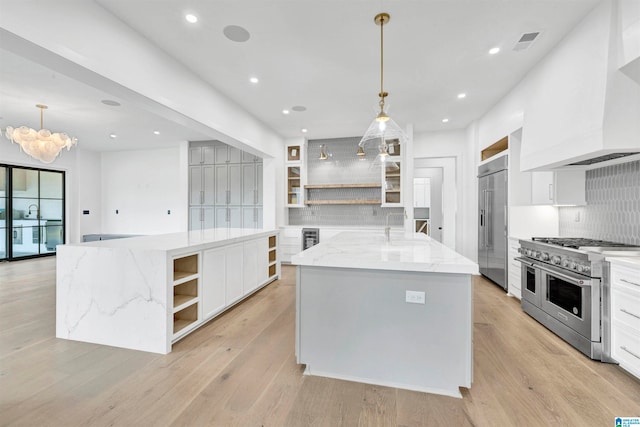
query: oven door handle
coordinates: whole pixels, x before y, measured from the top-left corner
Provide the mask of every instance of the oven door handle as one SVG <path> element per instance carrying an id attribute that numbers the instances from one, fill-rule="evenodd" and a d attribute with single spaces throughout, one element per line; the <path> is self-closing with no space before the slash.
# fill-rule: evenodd
<path id="1" fill-rule="evenodd" d="M 536 264 L 527 259 L 523 257 L 516 257 L 513 259 L 520 262 L 523 264 L 534 267 L 537 266 Z"/>
<path id="2" fill-rule="evenodd" d="M 550 274 L 568 281 L 569 282 L 583 288 L 588 288 L 592 286 L 584 280 L 579 278 L 573 277 L 562 273 L 554 269 L 549 268 L 545 266 L 531 261 L 525 258 L 519 257 L 513 259 L 522 263 Z"/>

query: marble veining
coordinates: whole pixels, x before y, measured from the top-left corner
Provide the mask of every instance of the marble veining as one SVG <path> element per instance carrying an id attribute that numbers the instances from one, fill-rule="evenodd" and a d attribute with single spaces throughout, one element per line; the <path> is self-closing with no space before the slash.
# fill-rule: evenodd
<path id="1" fill-rule="evenodd" d="M 401 232 L 391 232 L 390 242 L 387 242 L 383 232 L 343 232 L 331 239 L 323 242 L 292 257 L 292 264 L 298 265 L 383 270 L 391 270 L 470 274 L 479 274 L 478 265 L 472 261 L 443 245 L 439 242 L 423 234 L 413 234 L 408 236 Z"/>

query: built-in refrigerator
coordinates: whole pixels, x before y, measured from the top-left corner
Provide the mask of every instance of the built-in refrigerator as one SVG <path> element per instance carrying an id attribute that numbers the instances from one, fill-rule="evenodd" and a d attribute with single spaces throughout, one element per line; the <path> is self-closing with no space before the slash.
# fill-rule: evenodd
<path id="1" fill-rule="evenodd" d="M 478 226 L 478 261 L 480 273 L 506 290 L 508 285 L 507 278 L 507 243 L 508 239 L 507 216 L 507 197 L 508 167 L 507 156 L 505 155 L 479 166 L 478 173 L 478 182 L 479 186 L 478 195 L 479 207 Z"/>

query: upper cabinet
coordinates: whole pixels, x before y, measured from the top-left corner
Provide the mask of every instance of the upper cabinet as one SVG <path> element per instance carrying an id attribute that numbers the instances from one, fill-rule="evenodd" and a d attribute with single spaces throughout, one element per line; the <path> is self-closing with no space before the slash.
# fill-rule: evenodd
<path id="1" fill-rule="evenodd" d="M 601 3 L 558 44 L 526 77 L 528 96 L 524 111 L 521 166 L 523 170 L 548 169 L 565 166 L 617 152 L 640 152 L 640 97 L 640 86 L 623 74 L 618 68 L 615 54 L 621 29 L 618 17 L 618 1 Z"/>
<path id="2" fill-rule="evenodd" d="M 522 130 L 520 129 L 509 135 L 509 191 L 508 198 L 510 206 L 537 205 L 586 205 L 586 174 L 584 170 L 531 171 L 521 171 L 520 156 Z"/>
<path id="3" fill-rule="evenodd" d="M 286 197 L 288 207 L 304 207 L 304 193 L 303 189 L 306 182 L 306 164 L 305 160 L 306 140 L 288 143 L 285 148 L 286 170 L 286 174 L 285 179 L 287 192 Z"/>
<path id="4" fill-rule="evenodd" d="M 214 148 L 211 144 L 203 145 L 197 145 L 192 143 L 189 147 L 189 165 L 196 165 L 207 164 L 209 165 L 214 164 Z"/>

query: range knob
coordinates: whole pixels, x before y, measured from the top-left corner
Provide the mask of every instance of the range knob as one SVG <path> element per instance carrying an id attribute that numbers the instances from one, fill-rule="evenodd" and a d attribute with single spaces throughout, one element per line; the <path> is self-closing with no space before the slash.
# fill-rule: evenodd
<path id="1" fill-rule="evenodd" d="M 536 251 L 535 253 L 535 257 L 539 259 L 542 257 L 542 253 L 540 251 Z"/>
<path id="2" fill-rule="evenodd" d="M 577 271 L 581 273 L 585 273 L 586 274 L 590 272 L 590 267 L 586 265 L 578 265 L 577 267 Z"/>
<path id="3" fill-rule="evenodd" d="M 551 262 L 554 264 L 559 265 L 561 262 L 561 258 L 558 256 L 556 255 L 551 257 Z"/>
<path id="4" fill-rule="evenodd" d="M 525 252 L 527 256 L 531 256 L 533 255 L 533 251 L 530 249 L 528 247 L 525 251 Z"/>
<path id="5" fill-rule="evenodd" d="M 562 262 L 562 266 L 566 268 L 569 268 L 569 263 L 570 263 L 568 259 L 563 259 Z"/>
<path id="6" fill-rule="evenodd" d="M 577 266 L 576 262 L 574 261 L 570 261 L 569 264 L 569 268 L 573 270 L 576 270 Z"/>
<path id="7" fill-rule="evenodd" d="M 548 261 L 550 258 L 549 254 L 545 252 L 543 252 L 542 254 L 541 252 L 540 258 L 544 261 Z"/>

